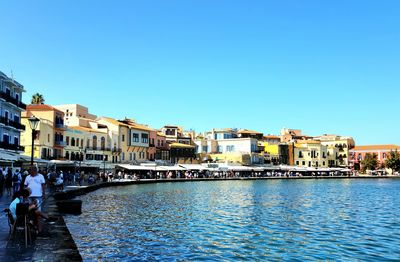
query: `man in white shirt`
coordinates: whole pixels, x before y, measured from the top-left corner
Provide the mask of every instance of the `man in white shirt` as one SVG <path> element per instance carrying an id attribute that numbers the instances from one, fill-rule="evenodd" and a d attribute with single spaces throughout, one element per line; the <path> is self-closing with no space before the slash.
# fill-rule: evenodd
<path id="1" fill-rule="evenodd" d="M 37 167 L 32 167 L 31 174 L 27 178 L 26 177 L 25 184 L 23 184 L 31 190 L 31 195 L 29 196 L 30 202 L 34 202 L 35 198 L 38 204 L 38 210 L 41 211 L 42 198 L 46 197 L 45 196 L 45 180 L 43 175 L 39 173 L 38 172 Z"/>

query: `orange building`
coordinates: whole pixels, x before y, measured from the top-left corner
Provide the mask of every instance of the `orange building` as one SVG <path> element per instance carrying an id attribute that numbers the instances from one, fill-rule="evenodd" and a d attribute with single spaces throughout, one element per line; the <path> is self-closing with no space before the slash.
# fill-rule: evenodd
<path id="1" fill-rule="evenodd" d="M 385 162 L 390 152 L 396 150 L 400 152 L 400 146 L 396 145 L 365 145 L 363 146 L 356 146 L 352 149 L 349 152 L 350 160 L 350 165 L 356 169 L 360 169 L 360 164 L 363 159 L 364 159 L 366 154 L 368 153 L 372 154 L 376 154 L 379 162 L 381 164 Z"/>

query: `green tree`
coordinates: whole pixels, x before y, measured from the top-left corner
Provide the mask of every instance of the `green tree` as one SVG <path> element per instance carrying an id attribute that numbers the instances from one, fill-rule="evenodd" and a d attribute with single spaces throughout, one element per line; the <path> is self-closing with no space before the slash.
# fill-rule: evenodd
<path id="1" fill-rule="evenodd" d="M 393 171 L 391 172 L 400 171 L 400 155 L 396 148 L 396 151 L 391 151 L 388 157 L 385 162 L 386 167 L 391 169 Z"/>
<path id="2" fill-rule="evenodd" d="M 365 156 L 364 160 L 361 161 L 362 168 L 362 172 L 365 173 L 366 170 L 376 170 L 378 166 L 377 154 L 373 154 L 367 153 Z"/>
<path id="3" fill-rule="evenodd" d="M 37 93 L 32 96 L 31 104 L 44 104 L 45 100 L 42 94 Z"/>

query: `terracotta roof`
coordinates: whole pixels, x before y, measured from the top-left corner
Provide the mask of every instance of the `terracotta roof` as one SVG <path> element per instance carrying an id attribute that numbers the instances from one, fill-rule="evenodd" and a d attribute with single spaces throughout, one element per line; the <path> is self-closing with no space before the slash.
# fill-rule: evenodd
<path id="1" fill-rule="evenodd" d="M 400 146 L 392 144 L 388 144 L 390 145 L 371 145 L 355 146 L 352 150 L 352 151 L 356 151 L 360 150 L 368 151 L 387 150 L 396 150 L 396 149 L 400 151 Z"/>
<path id="2" fill-rule="evenodd" d="M 83 131 L 88 132 L 92 132 L 105 134 L 107 133 L 101 130 L 98 130 L 87 127 L 77 126 L 68 126 L 68 128 L 75 130 Z"/>
<path id="3" fill-rule="evenodd" d="M 60 110 L 56 109 L 56 108 L 49 105 L 43 104 L 29 104 L 31 105 L 27 105 L 27 111 L 56 111 L 64 114 L 64 112 Z"/>
<path id="4" fill-rule="evenodd" d="M 264 134 L 253 130 L 251 130 L 243 129 L 243 130 L 238 131 L 238 134 Z"/>
<path id="5" fill-rule="evenodd" d="M 133 128 L 145 131 L 155 131 L 155 130 L 147 126 L 135 123 L 133 123 L 128 125 L 132 128 Z"/>
<path id="6" fill-rule="evenodd" d="M 267 135 L 262 138 L 271 139 L 280 139 L 280 137 L 279 136 L 271 135 Z"/>
<path id="7" fill-rule="evenodd" d="M 166 135 L 162 134 L 164 133 L 158 132 L 157 131 L 157 136 L 166 137 Z"/>
<path id="8" fill-rule="evenodd" d="M 117 120 L 112 118 L 106 117 L 100 117 L 100 120 L 103 119 L 108 122 L 115 125 L 124 126 L 128 127 L 130 126 Z"/>

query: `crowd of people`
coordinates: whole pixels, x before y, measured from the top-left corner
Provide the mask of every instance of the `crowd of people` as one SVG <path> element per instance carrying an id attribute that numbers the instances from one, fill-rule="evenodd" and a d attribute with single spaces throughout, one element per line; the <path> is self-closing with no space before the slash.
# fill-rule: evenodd
<path id="1" fill-rule="evenodd" d="M 26 214 L 22 214 L 28 217 L 29 223 L 36 229 L 37 233 L 41 233 L 42 229 L 42 220 L 50 221 L 49 217 L 44 213 L 42 211 L 42 207 L 43 201 L 46 196 L 46 181 L 44 176 L 37 171 L 39 170 L 35 167 L 32 167 L 29 174 L 27 170 L 20 174 L 19 170 L 16 170 L 12 176 L 18 176 L 19 180 L 17 184 L 13 184 L 13 191 L 14 189 L 12 200 L 9 206 L 9 211 L 14 221 L 17 219 L 17 215 L 18 205 L 22 205 L 26 207 Z M 17 179 L 15 178 L 12 183 L 17 182 Z M 7 175 L 11 171 L 7 170 Z M 0 174 L 2 176 L 4 174 Z"/>

